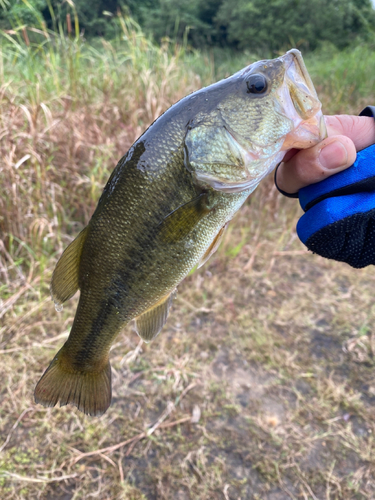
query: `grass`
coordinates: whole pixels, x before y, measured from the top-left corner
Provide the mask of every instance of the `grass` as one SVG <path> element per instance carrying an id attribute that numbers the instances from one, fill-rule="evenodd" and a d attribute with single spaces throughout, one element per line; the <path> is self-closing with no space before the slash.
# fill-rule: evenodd
<path id="1" fill-rule="evenodd" d="M 110 171 L 140 133 L 168 106 L 187 93 L 249 63 L 252 55 L 239 56 L 227 64 L 226 54 L 201 56 L 182 47 L 154 47 L 130 22 L 120 18 L 118 40 L 93 47 L 62 27 L 58 36 L 37 25 L 38 32 L 20 27 L 2 38 L 0 71 L 0 188 L 0 354 L 1 358 L 0 455 L 0 497 L 16 499 L 197 499 L 371 499 L 375 497 L 374 404 L 374 275 L 368 268 L 360 271 L 308 254 L 298 241 L 294 228 L 300 211 L 295 201 L 282 198 L 267 178 L 233 221 L 219 250 L 204 267 L 183 281 L 165 330 L 151 345 L 142 344 L 130 325 L 119 337 L 110 355 L 113 368 L 113 404 L 101 419 L 88 418 L 71 407 L 47 409 L 33 403 L 33 388 L 52 356 L 68 336 L 78 298 L 69 301 L 60 314 L 55 311 L 48 289 L 51 272 L 63 249 L 89 219 Z M 344 53 L 308 55 L 307 62 L 327 112 L 358 112 L 364 104 L 373 102 L 375 66 L 371 48 L 363 47 Z"/>
<path id="2" fill-rule="evenodd" d="M 370 75 L 373 75 L 375 70 L 375 54 L 373 46 L 359 45 L 348 50 L 342 51 L 329 47 L 320 51 L 318 56 L 307 57 L 307 63 L 312 77 L 319 93 L 322 97 L 322 102 L 325 109 L 329 109 L 330 113 L 351 113 L 358 114 L 358 107 L 368 105 L 367 99 L 373 99 L 374 93 L 374 86 L 373 81 Z"/>

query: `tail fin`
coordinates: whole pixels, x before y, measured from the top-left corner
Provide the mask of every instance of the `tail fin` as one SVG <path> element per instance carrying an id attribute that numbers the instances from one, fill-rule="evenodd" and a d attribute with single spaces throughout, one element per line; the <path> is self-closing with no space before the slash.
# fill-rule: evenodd
<path id="1" fill-rule="evenodd" d="M 75 406 L 85 414 L 93 416 L 100 416 L 107 410 L 111 402 L 111 369 L 109 361 L 103 370 L 99 372 L 90 372 L 68 371 L 63 368 L 59 358 L 60 351 L 55 357 L 39 381 L 34 391 L 35 402 L 47 407 L 54 407 L 60 400 L 60 406 L 71 404 Z"/>

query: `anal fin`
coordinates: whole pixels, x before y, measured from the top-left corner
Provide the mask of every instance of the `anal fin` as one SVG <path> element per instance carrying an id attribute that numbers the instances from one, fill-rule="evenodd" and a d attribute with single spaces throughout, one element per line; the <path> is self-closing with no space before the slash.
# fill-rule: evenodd
<path id="1" fill-rule="evenodd" d="M 75 294 L 79 287 L 78 280 L 79 267 L 82 253 L 83 245 L 85 241 L 87 233 L 87 227 L 85 227 L 73 241 L 69 245 L 65 250 L 57 263 L 57 264 L 53 273 L 50 288 L 51 294 L 53 299 L 56 304 L 61 304 L 72 297 Z"/>
<path id="2" fill-rule="evenodd" d="M 204 254 L 198 264 L 198 269 L 204 265 L 208 260 L 217 250 L 223 238 L 224 233 L 228 223 L 226 223 L 219 231 L 218 233 Z"/>
<path id="3" fill-rule="evenodd" d="M 139 336 L 147 343 L 153 340 L 159 333 L 166 322 L 173 299 L 176 294 L 176 290 L 175 290 L 164 297 L 153 306 L 147 310 L 135 319 L 135 327 Z"/>

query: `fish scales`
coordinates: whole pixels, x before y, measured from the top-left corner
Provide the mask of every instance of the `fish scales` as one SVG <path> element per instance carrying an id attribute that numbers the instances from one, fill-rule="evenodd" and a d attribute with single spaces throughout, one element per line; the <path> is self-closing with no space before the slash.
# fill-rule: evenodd
<path id="1" fill-rule="evenodd" d="M 122 325 L 139 315 L 177 286 L 196 264 L 219 230 L 238 209 L 248 196 L 247 191 L 238 194 L 211 192 L 210 202 L 214 208 L 185 238 L 177 242 L 165 242 L 156 229 L 171 212 L 199 195 L 188 171 L 183 167 L 183 151 L 177 151 L 172 160 L 164 165 L 156 172 L 142 172 L 137 168 L 138 156 L 119 162 L 115 188 L 108 186 L 111 196 L 100 201 L 89 225 L 90 229 L 82 251 L 79 281 L 81 293 L 76 319 L 73 327 L 79 334 L 74 342 L 67 341 L 68 354 L 74 361 L 77 357 L 77 367 L 81 366 L 85 358 L 95 362 L 98 355 L 102 357 L 102 350 L 109 348 Z M 147 198 L 148 211 L 142 210 L 149 185 L 155 186 Z M 99 235 L 103 241 L 100 248 L 96 245 Z M 134 231 L 136 238 L 128 237 Z M 115 219 L 114 227 L 108 224 Z M 81 347 L 77 351 L 77 342 Z M 169 153 L 166 147 L 165 155 Z"/>
<path id="2" fill-rule="evenodd" d="M 51 292 L 56 303 L 61 304 L 80 289 L 80 298 L 69 338 L 44 373 L 35 390 L 35 400 L 46 406 L 71 403 L 87 414 L 99 415 L 105 412 L 111 402 L 111 371 L 109 361 L 109 350 L 120 330 L 131 320 L 136 319 L 136 330 L 145 341 L 150 341 L 159 333 L 167 318 L 176 287 L 196 265 L 206 260 L 217 247 L 226 226 L 264 176 L 280 161 L 285 152 L 282 145 L 308 147 L 322 138 L 322 118 L 320 104 L 299 52 L 294 49 L 281 58 L 255 63 L 227 79 L 200 90 L 176 103 L 152 124 L 120 161 L 109 178 L 97 207 L 88 225 L 63 253 L 53 274 Z"/>

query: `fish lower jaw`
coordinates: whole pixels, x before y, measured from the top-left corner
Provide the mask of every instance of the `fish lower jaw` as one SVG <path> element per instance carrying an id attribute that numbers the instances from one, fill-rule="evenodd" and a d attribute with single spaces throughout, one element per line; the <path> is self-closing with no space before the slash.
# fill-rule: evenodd
<path id="1" fill-rule="evenodd" d="M 326 128 L 323 114 L 321 112 L 308 120 L 303 121 L 291 132 L 286 135 L 284 142 L 282 146 L 282 150 L 284 153 L 292 148 L 299 149 L 306 149 L 311 147 L 318 143 L 327 137 L 327 130 Z"/>

